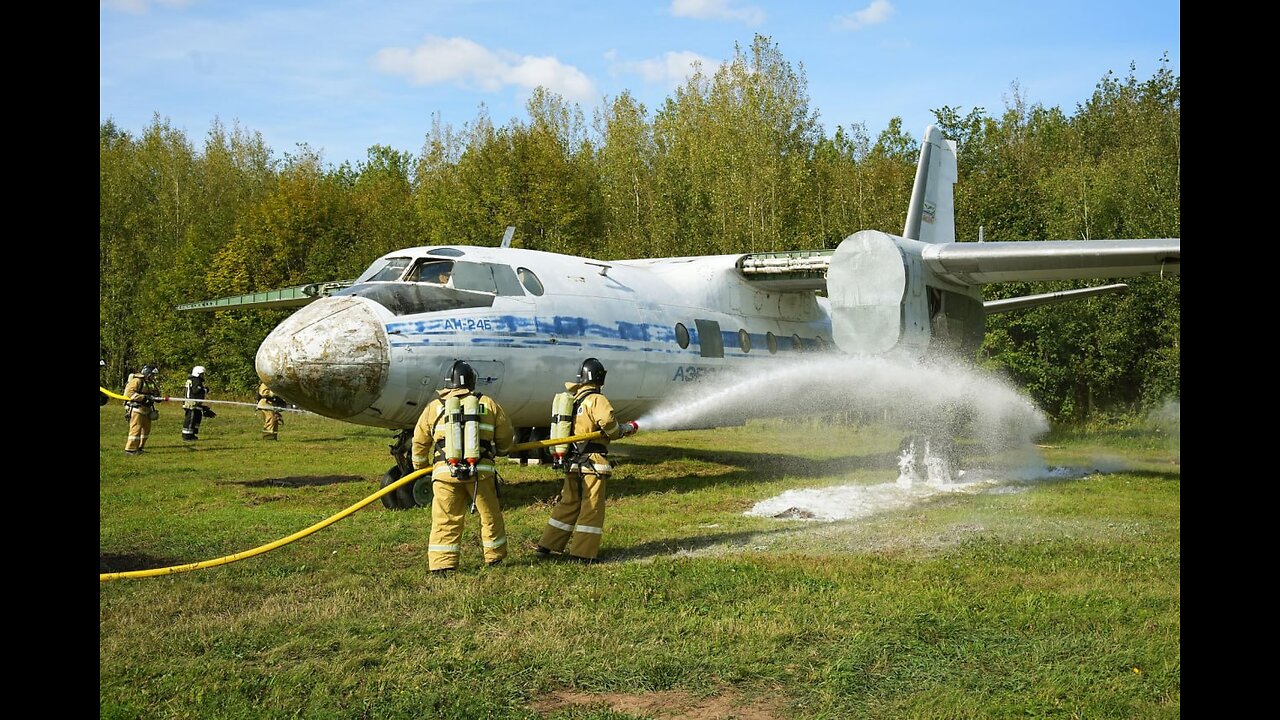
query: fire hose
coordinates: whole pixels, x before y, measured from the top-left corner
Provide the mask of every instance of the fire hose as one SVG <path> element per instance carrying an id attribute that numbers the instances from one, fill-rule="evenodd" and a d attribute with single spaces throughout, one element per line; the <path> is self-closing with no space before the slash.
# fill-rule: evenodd
<path id="1" fill-rule="evenodd" d="M 334 515 L 291 535 L 253 549 L 210 560 L 155 569 L 105 573 L 100 573 L 100 582 L 122 579 L 168 575 L 227 564 L 259 555 L 283 546 L 320 530 L 348 516 L 361 508 L 432 471 L 431 466 L 410 473 Z M 579 435 L 517 444 L 510 447 L 509 454 L 563 444 L 567 444 L 600 438 L 604 436 L 603 430 Z M 108 393 L 114 397 L 120 396 Z"/>
<path id="2" fill-rule="evenodd" d="M 216 400 L 154 395 L 154 402 L 192 402 L 204 404 L 218 404 L 258 407 L 255 403 L 236 401 Z M 100 386 L 100 391 L 104 394 L 113 399 L 124 401 L 129 401 L 128 397 L 110 391 Z M 271 406 L 273 410 L 280 412 L 294 412 L 305 413 L 309 411 L 294 408 Z"/>

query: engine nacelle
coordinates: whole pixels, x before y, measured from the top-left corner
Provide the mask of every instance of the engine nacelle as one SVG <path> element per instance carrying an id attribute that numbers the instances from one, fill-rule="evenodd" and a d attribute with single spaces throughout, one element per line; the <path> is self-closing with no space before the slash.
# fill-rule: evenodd
<path id="1" fill-rule="evenodd" d="M 861 355 L 893 355 L 920 358 L 929 352 L 944 349 L 970 353 L 981 343 L 985 327 L 985 316 L 978 288 L 952 284 L 933 274 L 922 259 L 921 253 L 928 244 L 878 231 L 857 232 L 842 241 L 832 256 L 827 276 L 827 290 L 831 305 L 833 340 L 845 353 Z"/>

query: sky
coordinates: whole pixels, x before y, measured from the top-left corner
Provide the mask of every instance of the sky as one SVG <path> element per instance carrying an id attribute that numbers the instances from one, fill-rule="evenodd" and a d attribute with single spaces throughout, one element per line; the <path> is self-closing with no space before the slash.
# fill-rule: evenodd
<path id="1" fill-rule="evenodd" d="M 330 164 L 360 163 L 374 144 L 418 154 L 435 118 L 457 130 L 479 118 L 482 106 L 496 127 L 528 119 L 524 105 L 539 84 L 580 106 L 587 117 L 626 90 L 654 113 L 699 62 L 707 74 L 762 34 L 792 67 L 805 73 L 810 104 L 829 137 L 838 125 L 864 124 L 873 138 L 898 116 L 906 132 L 919 138 L 939 107 L 980 108 L 998 118 L 1017 91 L 1024 100 L 1073 114 L 1107 73 L 1147 80 L 1166 56 L 1170 70 L 1180 76 L 1180 4 L 1178 0 L 1005 0 L 454 0 L 100 0 L 100 117 L 138 136 L 158 116 L 184 132 L 199 150 L 214 121 L 260 134 L 278 159 L 306 145 Z"/>

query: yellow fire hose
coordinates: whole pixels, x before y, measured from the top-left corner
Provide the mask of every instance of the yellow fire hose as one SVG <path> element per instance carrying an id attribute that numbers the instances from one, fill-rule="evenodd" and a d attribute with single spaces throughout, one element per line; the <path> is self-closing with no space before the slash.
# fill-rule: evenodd
<path id="1" fill-rule="evenodd" d="M 332 516 L 296 533 L 250 550 L 196 563 L 155 569 L 109 573 L 100 573 L 100 582 L 129 578 L 151 577 L 172 574 L 227 564 L 265 553 L 316 532 L 348 516 L 363 507 L 432 470 L 430 466 L 413 472 Z M 573 443 L 603 437 L 603 431 L 560 438 L 516 444 L 510 448 L 509 454 L 556 445 Z"/>
<path id="2" fill-rule="evenodd" d="M 207 403 L 233 405 L 252 407 L 257 407 L 255 403 L 233 401 L 202 399 L 191 399 L 183 397 L 163 396 L 155 396 L 155 402 L 169 402 L 167 401 Z M 104 394 L 111 398 L 123 401 L 127 401 L 130 399 L 100 386 L 100 391 Z M 309 412 L 298 409 L 283 407 L 272 407 L 278 412 Z"/>

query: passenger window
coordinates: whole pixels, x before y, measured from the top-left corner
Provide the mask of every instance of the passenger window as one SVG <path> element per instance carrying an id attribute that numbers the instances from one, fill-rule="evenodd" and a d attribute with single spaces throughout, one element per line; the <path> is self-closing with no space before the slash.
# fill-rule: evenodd
<path id="1" fill-rule="evenodd" d="M 740 348 L 744 353 L 749 353 L 751 349 L 751 341 L 749 333 L 744 329 L 740 329 L 738 336 Z"/>
<path id="2" fill-rule="evenodd" d="M 768 349 L 771 354 L 776 354 L 778 350 L 777 338 L 771 331 L 766 334 L 766 338 Z"/>
<path id="3" fill-rule="evenodd" d="M 688 329 L 681 323 L 677 323 L 675 327 L 675 333 L 678 345 L 682 349 L 687 349 L 690 342 L 690 335 Z"/>
<path id="4" fill-rule="evenodd" d="M 803 352 L 804 348 L 801 339 L 797 334 L 793 334 L 792 339 L 792 349 L 798 352 Z"/>

